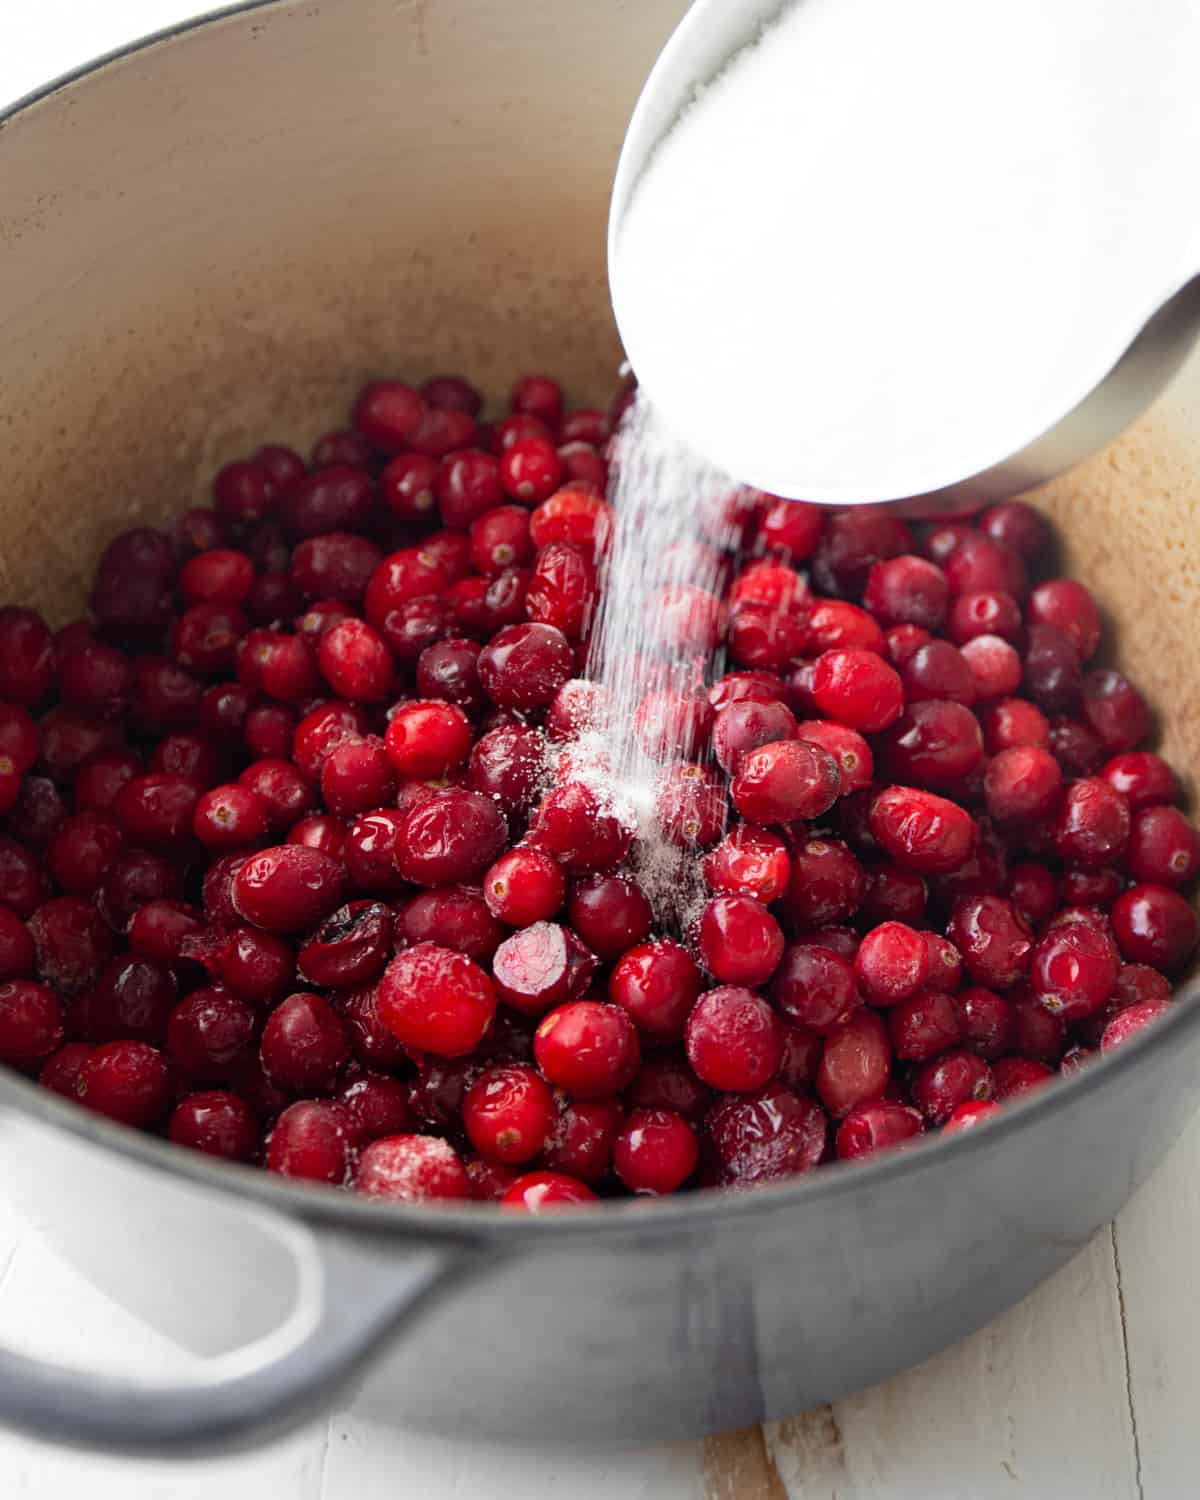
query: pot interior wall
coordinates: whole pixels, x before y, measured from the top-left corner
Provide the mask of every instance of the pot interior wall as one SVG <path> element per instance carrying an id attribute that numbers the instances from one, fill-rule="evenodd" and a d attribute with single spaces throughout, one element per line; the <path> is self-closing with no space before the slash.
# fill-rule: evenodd
<path id="1" fill-rule="evenodd" d="M 205 502 L 213 468 L 268 436 L 302 445 L 343 419 L 355 388 L 367 377 L 467 370 L 499 398 L 520 369 L 560 372 L 578 402 L 605 398 L 620 355 L 608 311 L 603 256 L 608 190 L 624 126 L 644 72 L 685 6 L 682 0 L 560 0 L 552 7 L 512 7 L 485 0 L 355 0 L 355 4 L 272 4 L 151 46 L 37 103 L 0 126 L 0 424 L 6 461 L 0 594 L 36 603 L 61 621 L 81 608 L 88 569 L 112 530 Z M 1185 769 L 1200 759 L 1200 691 L 1189 668 L 1187 642 L 1198 586 L 1197 470 L 1200 465 L 1200 362 L 1195 360 L 1154 413 L 1110 450 L 1035 498 L 1063 526 L 1070 568 L 1094 586 L 1116 624 L 1116 649 L 1164 714 L 1166 751 Z"/>

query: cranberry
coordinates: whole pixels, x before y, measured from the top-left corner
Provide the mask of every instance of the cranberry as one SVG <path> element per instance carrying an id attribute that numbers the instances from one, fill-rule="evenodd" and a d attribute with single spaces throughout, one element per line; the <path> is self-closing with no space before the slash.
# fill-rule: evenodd
<path id="1" fill-rule="evenodd" d="M 159 1124 L 170 1106 L 170 1086 L 167 1065 L 160 1052 L 146 1043 L 134 1040 L 115 1040 L 95 1048 L 82 1064 L 77 1077 L 76 1096 L 87 1108 L 133 1127 L 147 1129 Z"/>
<path id="2" fill-rule="evenodd" d="M 396 864 L 396 844 L 405 815 L 395 809 L 378 809 L 357 817 L 347 830 L 341 856 L 345 863 L 352 885 L 356 890 L 374 895 L 389 896 L 398 895 L 405 885 Z"/>
<path id="3" fill-rule="evenodd" d="M 509 834 L 503 816 L 492 800 L 468 790 L 450 789 L 418 803 L 405 814 L 396 835 L 396 865 L 402 878 L 420 886 L 434 886 L 469 880 L 479 877 L 505 846 Z"/>
<path id="4" fill-rule="evenodd" d="M 502 1207 L 508 1210 L 537 1214 L 592 1201 L 597 1195 L 584 1183 L 564 1173 L 549 1171 L 538 1171 L 521 1176 L 515 1180 L 500 1199 Z"/>
<path id="5" fill-rule="evenodd" d="M 263 463 L 252 460 L 231 462 L 220 469 L 214 478 L 213 493 L 217 511 L 224 520 L 235 525 L 249 525 L 264 519 L 273 509 L 273 486 L 269 470 Z"/>
<path id="6" fill-rule="evenodd" d="M 232 1081 L 239 1067 L 250 1058 L 255 1040 L 256 1020 L 253 1010 L 245 1001 L 219 986 L 195 990 L 174 1008 L 167 1023 L 167 1047 L 172 1060 L 191 1078 L 200 1083 L 221 1084 Z"/>
<path id="7" fill-rule="evenodd" d="M 123 834 L 113 818 L 99 812 L 83 812 L 66 821 L 47 847 L 45 855 L 46 867 L 62 889 L 70 895 L 91 895 L 100 885 L 106 872 L 123 846 Z"/>
<path id="8" fill-rule="evenodd" d="M 481 1075 L 466 1093 L 462 1109 L 463 1126 L 474 1148 L 486 1159 L 506 1164 L 527 1162 L 541 1153 L 555 1117 L 554 1097 L 550 1089 L 533 1068 L 526 1064 L 508 1064 L 490 1068 Z"/>
<path id="9" fill-rule="evenodd" d="M 1054 811 L 1061 797 L 1063 778 L 1058 763 L 1047 750 L 1030 744 L 1000 751 L 990 760 L 983 780 L 989 814 L 1000 823 L 1036 820 Z"/>
<path id="10" fill-rule="evenodd" d="M 856 984 L 854 968 L 848 959 L 814 942 L 802 942 L 788 947 L 771 986 L 771 995 L 780 1012 L 788 1021 L 805 1026 L 820 1034 L 827 1034 L 851 1015 L 863 1002 Z"/>
<path id="11" fill-rule="evenodd" d="M 282 1175 L 341 1185 L 348 1180 L 351 1162 L 351 1142 L 344 1111 L 336 1104 L 314 1101 L 301 1101 L 284 1108 L 266 1141 L 265 1168 Z"/>
<path id="12" fill-rule="evenodd" d="M 779 701 L 762 702 L 743 699 L 731 703 L 720 709 L 713 720 L 712 737 L 713 752 L 722 769 L 732 774 L 745 754 L 762 746 L 794 739 L 796 732 L 796 721 L 785 705 Z M 666 748 L 679 742 L 679 735 L 671 735 Z M 689 749 L 694 752 L 699 742 L 699 736 Z"/>
<path id="13" fill-rule="evenodd" d="M 155 849 L 171 849 L 192 832 L 195 813 L 203 788 L 191 778 L 160 773 L 147 773 L 132 780 L 119 792 L 113 804 L 113 813 L 125 834 L 134 842 Z"/>
<path id="14" fill-rule="evenodd" d="M 817 818 L 833 804 L 840 792 L 841 778 L 837 763 L 829 753 L 806 741 L 785 740 L 761 746 L 742 756 L 730 788 L 730 795 L 739 813 L 751 822 L 764 823 Z"/>
<path id="15" fill-rule="evenodd" d="M 573 674 L 574 662 L 569 643 L 561 631 L 551 625 L 532 623 L 510 626 L 498 632 L 480 654 L 478 664 L 480 682 L 492 701 L 502 706 L 526 710 L 542 707 L 550 703 L 558 691 Z"/>
<path id="16" fill-rule="evenodd" d="M 628 852 L 633 840 L 632 830 L 626 829 L 611 812 L 605 810 L 596 794 L 582 783 L 572 781 L 558 787 L 544 798 L 531 824 L 529 838 L 533 845 L 551 854 L 571 873 L 580 874 L 608 871 L 619 865 Z"/>
<path id="17" fill-rule="evenodd" d="M 491 980 L 480 967 L 462 953 L 424 941 L 396 956 L 380 981 L 377 1004 L 380 1020 L 405 1046 L 451 1058 L 472 1052 L 487 1032 L 495 1015 L 496 993 Z"/>
<path id="18" fill-rule="evenodd" d="M 399 707 L 389 721 L 386 737 L 387 753 L 397 773 L 406 778 L 440 777 L 464 764 L 470 752 L 472 739 L 470 723 L 462 709 L 454 704 L 435 700 L 410 702 Z"/>
<path id="19" fill-rule="evenodd" d="M 554 1095 L 554 1118 L 546 1140 L 542 1158 L 547 1167 L 558 1172 L 564 1172 L 588 1184 L 595 1183 L 605 1175 L 611 1163 L 614 1144 L 625 1113 L 616 1099 L 570 1099 L 560 1091 Z"/>
<path id="20" fill-rule="evenodd" d="M 729 618 L 728 635 L 729 654 L 732 660 L 747 668 L 777 671 L 785 668 L 802 654 L 808 641 L 809 631 L 801 616 L 754 606 L 738 606 Z"/>
<path id="21" fill-rule="evenodd" d="M 339 860 L 305 846 L 290 844 L 267 849 L 250 856 L 233 878 L 232 901 L 236 913 L 246 921 L 269 932 L 290 933 L 303 931 L 316 925 L 345 901 L 347 882 L 347 867 Z"/>
<path id="22" fill-rule="evenodd" d="M 406 521 L 421 521 L 430 516 L 436 504 L 435 484 L 439 470 L 438 462 L 431 456 L 411 452 L 400 455 L 389 462 L 380 475 L 380 491 L 385 504 L 393 514 Z"/>
<path id="23" fill-rule="evenodd" d="M 970 710 L 952 701 L 926 700 L 915 703 L 887 731 L 883 740 L 892 774 L 922 786 L 945 787 L 961 784 L 981 764 L 983 757 L 983 738 L 978 720 Z"/>
<path id="24" fill-rule="evenodd" d="M 175 868 L 160 856 L 138 850 L 131 850 L 117 855 L 109 865 L 96 898 L 97 907 L 106 922 L 116 931 L 124 932 L 135 914 L 144 904 L 161 899 L 172 899 L 180 894 L 179 876 Z M 206 875 L 204 884 L 207 891 L 209 879 Z"/>
<path id="25" fill-rule="evenodd" d="M 713 891 L 753 897 L 764 904 L 773 902 L 787 887 L 791 865 L 784 840 L 766 830 L 744 822 L 733 830 L 705 857 L 703 864 L 705 880 Z"/>
<path id="26" fill-rule="evenodd" d="M 827 593 L 850 595 L 861 593 L 871 568 L 876 562 L 908 553 L 912 550 L 912 535 L 907 526 L 899 519 L 876 507 L 860 507 L 834 513 L 827 522 L 813 560 L 814 574 L 822 590 Z"/>
<path id="27" fill-rule="evenodd" d="M 59 1047 L 64 1037 L 64 1010 L 58 996 L 46 985 L 19 978 L 0 984 L 0 1061 L 17 1068 L 27 1068 L 40 1063 Z"/>
<path id="28" fill-rule="evenodd" d="M 722 1099 L 706 1118 L 704 1128 L 716 1159 L 719 1181 L 725 1185 L 739 1187 L 783 1179 L 813 1169 L 821 1159 L 826 1145 L 826 1115 L 813 1099 L 798 1095 L 777 1081 L 754 1093 Z"/>
<path id="29" fill-rule="evenodd" d="M 1021 698 L 1006 698 L 983 706 L 979 715 L 988 752 L 994 755 L 1011 748 L 1024 745 L 1048 749 L 1050 745 L 1050 727 L 1045 717 L 1036 706 Z"/>
<path id="30" fill-rule="evenodd" d="M 515 726 L 497 728 L 480 738 L 471 752 L 467 779 L 473 790 L 498 799 L 504 808 L 515 813 L 527 810 L 533 801 L 541 774 L 543 745 L 541 737 L 536 731 Z"/>
<path id="31" fill-rule="evenodd" d="M 904 1144 L 920 1135 L 924 1128 L 921 1112 L 905 1104 L 884 1100 L 855 1107 L 845 1116 L 837 1130 L 835 1142 L 838 1159 L 853 1160 Z"/>
<path id="32" fill-rule="evenodd" d="M 898 1058 L 914 1061 L 925 1061 L 961 1044 L 963 1031 L 961 1017 L 953 997 L 941 991 L 927 988 L 900 1002 L 889 1011 L 888 1028 L 891 1042 Z"/>
<path id="33" fill-rule="evenodd" d="M 559 486 L 563 477 L 562 465 L 552 441 L 542 437 L 518 438 L 503 454 L 500 465 L 500 478 L 505 492 L 524 504 L 532 506 L 547 500 Z"/>
<path id="34" fill-rule="evenodd" d="M 994 1101 L 970 1101 L 957 1105 L 943 1127 L 943 1134 L 955 1134 L 975 1128 L 999 1112 L 999 1105 Z M 1024 1059 L 1005 1059 L 1006 1063 L 1022 1064 Z M 1019 1084 L 1013 1092 L 1022 1092 L 1023 1088 Z M 1030 1062 L 1029 1068 L 1036 1069 L 1040 1066 Z M 1035 1074 L 1032 1081 L 1037 1082 L 1039 1075 Z M 1015 1073 L 1014 1081 L 1020 1075 Z"/>
<path id="35" fill-rule="evenodd" d="M 993 1066 L 994 1090 L 994 1102 L 1002 1102 L 1025 1093 L 1053 1079 L 1054 1075 L 1051 1069 L 1043 1063 L 1024 1057 L 1004 1057 Z"/>
<path id="36" fill-rule="evenodd" d="M 608 990 L 610 998 L 627 1012 L 642 1035 L 653 1041 L 674 1041 L 682 1038 L 686 1021 L 700 993 L 701 979 L 699 970 L 685 949 L 670 940 L 659 940 L 630 948 L 619 960 L 610 977 Z"/>
<path id="37" fill-rule="evenodd" d="M 344 531 L 331 531 L 321 535 L 311 536 L 300 542 L 291 555 L 286 581 L 289 594 L 300 600 L 322 600 L 327 605 L 342 604 L 344 618 L 349 605 L 358 605 L 383 562 L 383 553 L 376 544 L 363 537 Z M 272 619 L 287 612 L 277 608 L 266 617 Z M 375 621 L 376 628 L 386 632 L 384 621 Z"/>
<path id="38" fill-rule="evenodd" d="M 1107 1024 L 1104 1030 L 1100 1045 L 1102 1053 L 1106 1054 L 1126 1042 L 1165 1013 L 1167 1006 L 1165 1001 L 1153 1000 L 1132 1005 L 1123 1010 Z"/>
<path id="39" fill-rule="evenodd" d="M 698 1000 L 687 1020 L 685 1039 L 688 1060 L 697 1076 L 712 1087 L 728 1092 L 750 1092 L 761 1088 L 777 1071 L 782 1057 L 783 1031 L 779 1020 L 765 1000 L 747 988 L 727 986 L 709 991 Z"/>
<path id="40" fill-rule="evenodd" d="M 1072 922 L 1048 931 L 1034 948 L 1030 973 L 1033 991 L 1044 1008 L 1070 1022 L 1086 1019 L 1101 1009 L 1115 990 L 1120 967 L 1120 956 L 1111 938 L 1090 923 Z"/>
<path id="41" fill-rule="evenodd" d="M 392 942 L 392 913 L 383 903 L 368 900 L 351 902 L 341 907 L 322 923 L 300 950 L 298 957 L 299 972 L 308 982 L 325 988 L 350 989 L 371 983 L 381 974 L 391 954 Z"/>
<path id="42" fill-rule="evenodd" d="M 76 807 L 79 812 L 89 811 L 108 812 L 118 792 L 142 770 L 141 761 L 135 753 L 127 750 L 101 750 L 87 758 L 75 771 L 74 784 Z"/>
<path id="43" fill-rule="evenodd" d="M 889 863 L 876 866 L 868 872 L 866 892 L 862 905 L 863 917 L 873 924 L 894 921 L 916 926 L 924 916 L 928 899 L 927 882 L 917 873 Z"/>
<path id="44" fill-rule="evenodd" d="M 913 1102 L 930 1125 L 943 1125 L 963 1103 L 989 1101 L 995 1088 L 992 1072 L 986 1061 L 972 1051 L 951 1051 L 918 1067 L 910 1080 L 910 1092 Z"/>
<path id="45" fill-rule="evenodd" d="M 75 897 L 63 897 L 44 902 L 29 919 L 28 928 L 36 949 L 38 976 L 64 996 L 75 996 L 94 985 L 111 956 L 113 949 L 112 934 L 95 908 L 86 901 Z"/>
<path id="46" fill-rule="evenodd" d="M 433 643 L 424 649 L 417 660 L 416 677 L 417 692 L 427 699 L 441 700 L 456 705 L 466 713 L 474 714 L 486 707 L 487 701 L 479 681 L 477 662 L 481 647 L 474 642 L 459 637 Z"/>
<path id="47" fill-rule="evenodd" d="M 51 1055 L 43 1065 L 38 1075 L 38 1081 L 40 1085 L 66 1098 L 77 1099 L 78 1076 L 84 1063 L 95 1049 L 90 1043 L 66 1043 Z"/>
<path id="48" fill-rule="evenodd" d="M 1188 819 L 1174 807 L 1159 804 L 1139 812 L 1133 822 L 1126 852 L 1126 864 L 1130 874 L 1136 881 L 1172 886 L 1189 882 L 1200 869 L 1200 834 Z"/>
<path id="49" fill-rule="evenodd" d="M 868 575 L 863 598 L 864 605 L 878 621 L 886 626 L 907 623 L 915 624 L 932 631 L 939 628 L 945 616 L 949 592 L 946 577 L 941 568 L 926 559 L 909 555 L 902 555 L 873 564 Z"/>
<path id="50" fill-rule="evenodd" d="M 807 617 L 807 651 L 818 653 L 833 649 L 859 649 L 882 655 L 885 650 L 885 639 L 883 631 L 872 615 L 852 604 L 837 600 L 823 600 L 814 603 Z M 928 639 L 928 632 L 923 632 L 923 639 Z"/>
<path id="51" fill-rule="evenodd" d="M 409 943 L 429 942 L 464 953 L 478 963 L 488 963 L 506 934 L 505 930 L 489 911 L 481 894 L 466 889 L 448 887 L 418 894 L 404 909 L 397 928 Z"/>
<path id="52" fill-rule="evenodd" d="M 542 1076 L 574 1098 L 592 1099 L 605 1097 L 625 1089 L 636 1073 L 640 1056 L 637 1030 L 623 1008 L 595 1001 L 573 1000 L 551 1011 L 540 1023 L 534 1036 L 534 1056 Z"/>
<path id="53" fill-rule="evenodd" d="M 377 1072 L 365 1072 L 354 1078 L 338 1091 L 336 1098 L 343 1112 L 346 1128 L 355 1147 L 360 1147 L 378 1138 L 406 1131 L 410 1124 L 410 1113 L 407 1100 L 407 1089 L 398 1080 Z"/>
<path id="54" fill-rule="evenodd" d="M 962 955 L 967 973 L 975 983 L 998 989 L 1008 989 L 1028 971 L 1034 941 L 1025 920 L 1011 902 L 997 895 L 984 894 L 962 898 L 956 904 L 947 928 L 947 935 Z"/>
<path id="55" fill-rule="evenodd" d="M 261 1053 L 264 1070 L 276 1086 L 293 1093 L 328 1093 L 350 1053 L 349 1039 L 345 1027 L 330 1003 L 318 995 L 304 992 L 291 995 L 272 1012 L 263 1030 Z"/>
<path id="56" fill-rule="evenodd" d="M 561 867 L 550 856 L 531 848 L 516 848 L 503 855 L 489 869 L 483 880 L 484 897 L 492 914 L 510 926 L 523 928 L 549 919 L 559 911 L 566 897 L 566 879 Z"/>
<path id="57" fill-rule="evenodd" d="M 382 636 L 363 620 L 347 619 L 334 625 L 322 635 L 318 649 L 318 662 L 322 674 L 338 697 L 354 702 L 379 702 L 389 696 L 393 673 L 391 654 Z"/>
<path id="58" fill-rule="evenodd" d="M 538 1016 L 554 1006 L 583 995 L 597 966 L 596 959 L 569 929 L 547 921 L 539 921 L 511 935 L 496 949 L 492 966 L 494 980 L 501 998 L 524 1014 Z"/>
<path id="59" fill-rule="evenodd" d="M 124 956 L 112 960 L 87 998 L 86 1007 L 90 1039 L 100 1041 L 128 1038 L 160 1043 L 166 1035 L 168 1017 L 178 998 L 178 987 L 170 970 L 160 963 Z"/>
<path id="60" fill-rule="evenodd" d="M 164 534 L 146 527 L 123 532 L 110 543 L 98 563 L 89 603 L 100 633 L 106 638 L 127 645 L 149 644 L 159 636 L 170 619 L 177 561 L 169 538 Z"/>
<path id="61" fill-rule="evenodd" d="M 920 626 L 908 624 L 891 627 L 886 633 L 884 640 L 884 654 L 892 666 L 899 670 L 915 655 L 918 650 L 932 639 L 931 633 Z"/>
<path id="62" fill-rule="evenodd" d="M 961 646 L 961 655 L 967 663 L 972 677 L 975 698 L 981 702 L 990 702 L 1013 695 L 1021 684 L 1021 664 L 1019 655 L 1013 647 L 996 635 L 978 635 Z"/>
<path id="63" fill-rule="evenodd" d="M 958 868 L 972 851 L 976 832 L 973 820 L 964 809 L 931 792 L 902 786 L 893 786 L 880 793 L 871 804 L 869 818 L 871 832 L 888 855 L 899 863 L 924 873 L 948 873 Z"/>
<path id="64" fill-rule="evenodd" d="M 1087 778 L 1073 783 L 1068 787 L 1055 824 L 1054 846 L 1061 859 L 1090 867 L 1102 866 L 1121 859 L 1130 833 L 1130 818 L 1128 806 L 1121 794 L 1113 790 L 1109 783 L 1099 778 Z"/>
<path id="65" fill-rule="evenodd" d="M 4 605 L 0 610 L 0 698 L 8 702 L 29 706 L 37 704 L 46 696 L 52 683 L 54 667 L 54 644 L 50 631 L 40 614 L 33 610 Z"/>
<path id="66" fill-rule="evenodd" d="M 238 785 L 223 785 L 205 793 L 196 803 L 192 823 L 193 832 L 208 849 L 228 850 L 252 847 L 266 837 L 271 823 L 271 809 L 265 800 L 255 792 Z"/>
<path id="67" fill-rule="evenodd" d="M 900 716 L 904 703 L 904 693 L 899 674 L 874 652 L 856 649 L 826 651 L 817 659 L 813 680 L 813 697 L 822 714 L 840 723 L 863 732 L 877 731 L 886 727 Z"/>
<path id="68" fill-rule="evenodd" d="M 629 878 L 603 875 L 591 877 L 577 883 L 572 890 L 568 904 L 568 922 L 587 946 L 603 960 L 616 959 L 644 941 L 650 930 L 652 918 L 651 908 L 640 888 Z"/>
<path id="69" fill-rule="evenodd" d="M 699 920 L 698 944 L 706 968 L 721 984 L 752 986 L 765 983 L 776 970 L 784 951 L 784 938 L 778 924 L 762 904 L 749 896 L 718 896 L 707 903 Z"/>
<path id="70" fill-rule="evenodd" d="M 254 928 L 238 927 L 221 935 L 212 956 L 210 968 L 228 989 L 240 998 L 260 1009 L 274 1004 L 292 988 L 296 960 L 291 947 L 282 939 Z M 190 945 L 185 945 L 185 952 L 190 951 Z"/>
<path id="71" fill-rule="evenodd" d="M 1099 643 L 1101 624 L 1100 616 L 1092 595 L 1082 584 L 1070 579 L 1054 579 L 1040 585 L 1031 592 L 1026 606 L 1027 618 L 1030 625 L 1049 626 L 1067 636 L 1084 662 L 1094 654 Z"/>
<path id="72" fill-rule="evenodd" d="M 259 1133 L 256 1118 L 248 1105 L 237 1093 L 215 1090 L 189 1094 L 175 1109 L 168 1126 L 167 1137 L 176 1144 L 227 1160 L 245 1162 L 252 1159 L 258 1144 Z"/>
<path id="73" fill-rule="evenodd" d="M 865 999 L 871 1004 L 887 1006 L 909 997 L 927 983 L 930 967 L 929 950 L 922 934 L 899 921 L 888 921 L 877 926 L 861 940 L 854 962 L 854 975 Z"/>
<path id="74" fill-rule="evenodd" d="M 682 1116 L 663 1109 L 634 1109 L 615 1141 L 614 1164 L 617 1175 L 634 1194 L 662 1195 L 672 1193 L 682 1186 L 695 1170 L 699 1157 L 699 1148 L 693 1128 Z"/>
<path id="75" fill-rule="evenodd" d="M 473 417 L 477 417 L 483 405 L 483 399 L 477 389 L 461 376 L 453 375 L 445 375 L 430 378 L 420 388 L 420 394 L 431 409 L 460 410 Z"/>
<path id="76" fill-rule="evenodd" d="M 358 740 L 348 740 L 337 746 L 325 760 L 321 773 L 321 789 L 323 798 L 330 811 L 340 817 L 349 817 L 374 809 L 396 795 L 396 776 L 383 742 L 374 736 Z"/>
<path id="77" fill-rule="evenodd" d="M 707 848 L 718 841 L 724 830 L 727 812 L 725 799 L 714 774 L 703 766 L 687 763 L 668 768 L 660 774 L 655 792 L 654 811 L 660 831 L 669 843 L 682 848 Z M 631 839 L 626 838 L 626 849 Z"/>
<path id="78" fill-rule="evenodd" d="M 1110 755 L 1133 750 L 1153 732 L 1153 718 L 1148 706 L 1136 688 L 1118 672 L 1102 669 L 1089 672 L 1083 681 L 1083 705 L 1086 718 Z"/>
<path id="79" fill-rule="evenodd" d="M 1114 904 L 1111 915 L 1113 931 L 1126 962 L 1148 964 L 1170 973 L 1176 971 L 1195 949 L 1199 935 L 1196 916 L 1190 905 L 1173 890 L 1153 884 L 1138 884 L 1123 894 Z"/>
<path id="80" fill-rule="evenodd" d="M 789 886 L 784 902 L 784 911 L 795 929 L 812 928 L 839 922 L 854 915 L 862 903 L 866 886 L 865 871 L 844 842 L 812 839 L 795 849 Z"/>
<path id="81" fill-rule="evenodd" d="M 1105 764 L 1099 774 L 1116 791 L 1124 796 L 1133 814 L 1157 803 L 1173 803 L 1179 801 L 1181 793 L 1179 782 L 1172 768 L 1157 755 L 1151 752 L 1130 751 L 1115 756 Z"/>
<path id="82" fill-rule="evenodd" d="M 952 641 L 961 648 L 971 640 L 981 637 L 998 637 L 1007 643 L 1019 640 L 1022 627 L 1021 608 L 1011 594 L 998 591 L 961 594 L 954 600 L 948 623 L 948 633 Z"/>
<path id="83" fill-rule="evenodd" d="M 338 858 L 343 857 L 346 835 L 345 825 L 339 817 L 322 814 L 314 814 L 300 819 L 289 831 L 287 842 L 302 844 Z"/>

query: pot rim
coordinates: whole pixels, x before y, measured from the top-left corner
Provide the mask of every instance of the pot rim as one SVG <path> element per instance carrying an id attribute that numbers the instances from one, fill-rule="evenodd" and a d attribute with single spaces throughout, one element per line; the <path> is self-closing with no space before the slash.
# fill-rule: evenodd
<path id="1" fill-rule="evenodd" d="M 700 1230 L 812 1204 L 858 1191 L 869 1192 L 898 1177 L 918 1177 L 939 1167 L 946 1152 L 975 1153 L 998 1146 L 1044 1118 L 1077 1104 L 1176 1045 L 1187 1029 L 1200 1026 L 1200 976 L 1179 986 L 1164 1017 L 1112 1053 L 1096 1058 L 1077 1073 L 1007 1103 L 995 1119 L 945 1140 L 940 1133 L 918 1139 L 912 1146 L 879 1153 L 866 1160 L 831 1164 L 794 1178 L 741 1191 L 703 1190 L 665 1197 L 602 1202 L 535 1217 L 502 1211 L 487 1202 L 451 1208 L 370 1200 L 331 1186 L 283 1177 L 262 1168 L 221 1161 L 110 1121 L 44 1088 L 26 1076 L 0 1066 L 0 1121 L 6 1110 L 31 1117 L 151 1169 L 232 1195 L 314 1224 L 339 1225 L 367 1233 L 427 1242 L 498 1243 L 504 1247 L 610 1239 L 660 1237 L 679 1229 Z M 294 0 L 235 0 L 212 11 L 160 28 L 51 79 L 0 110 L 0 150 L 6 128 L 31 108 L 141 53 L 205 27 L 219 25 L 257 11 L 284 7 Z"/>

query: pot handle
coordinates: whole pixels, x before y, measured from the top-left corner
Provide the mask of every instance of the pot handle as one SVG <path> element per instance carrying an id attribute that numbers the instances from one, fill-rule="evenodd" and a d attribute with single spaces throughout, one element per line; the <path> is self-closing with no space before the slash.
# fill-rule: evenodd
<path id="1" fill-rule="evenodd" d="M 407 1246 L 392 1237 L 356 1235 L 323 1226 L 305 1226 L 265 1212 L 259 1220 L 292 1249 L 298 1272 L 296 1301 L 284 1322 L 256 1341 L 197 1364 L 196 1371 L 162 1382 L 81 1370 L 0 1347 L 0 1421 L 56 1442 L 120 1452 L 169 1456 L 230 1452 L 282 1434 L 318 1412 L 389 1343 L 456 1286 L 465 1271 L 479 1262 L 479 1250 L 462 1244 Z"/>

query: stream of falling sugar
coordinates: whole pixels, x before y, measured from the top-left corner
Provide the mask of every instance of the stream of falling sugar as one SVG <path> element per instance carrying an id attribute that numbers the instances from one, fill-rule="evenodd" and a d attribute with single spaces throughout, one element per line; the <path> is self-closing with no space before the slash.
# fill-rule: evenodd
<path id="1" fill-rule="evenodd" d="M 665 830 L 658 796 L 666 768 L 700 758 L 688 741 L 687 720 L 704 701 L 705 679 L 719 645 L 721 600 L 739 532 L 731 503 L 739 487 L 679 441 L 641 396 L 628 407 L 613 444 L 610 495 L 615 521 L 601 577 L 601 600 L 592 633 L 588 674 L 600 686 L 592 725 L 572 747 L 575 770 L 636 833 L 630 863 L 663 926 L 682 930 L 704 895 L 697 853 Z"/>

